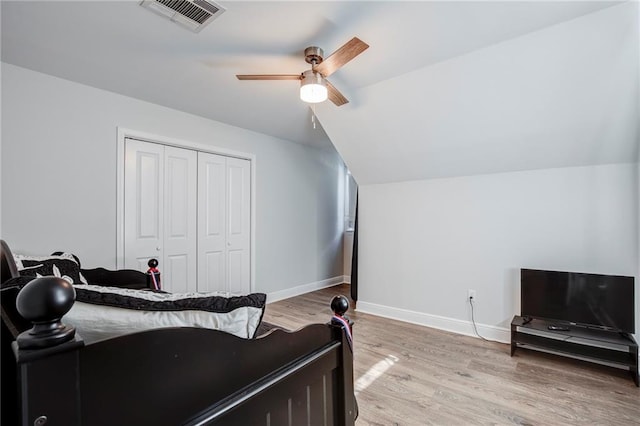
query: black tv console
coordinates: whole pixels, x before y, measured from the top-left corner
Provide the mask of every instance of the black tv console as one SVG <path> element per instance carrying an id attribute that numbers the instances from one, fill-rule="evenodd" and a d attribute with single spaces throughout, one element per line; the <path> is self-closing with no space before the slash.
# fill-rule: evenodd
<path id="1" fill-rule="evenodd" d="M 553 324 L 552 322 L 515 316 L 511 324 L 511 357 L 517 348 L 523 348 L 541 351 L 597 363 L 617 368 L 629 370 L 637 387 L 640 380 L 638 366 L 638 345 L 631 335 L 574 326 L 569 326 L 569 330 L 552 330 L 548 327 Z"/>

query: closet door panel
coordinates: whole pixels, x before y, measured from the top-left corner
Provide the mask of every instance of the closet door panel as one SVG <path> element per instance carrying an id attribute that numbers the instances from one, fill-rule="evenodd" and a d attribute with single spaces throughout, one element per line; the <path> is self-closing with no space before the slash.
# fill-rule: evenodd
<path id="1" fill-rule="evenodd" d="M 248 293 L 248 290 L 244 290 L 243 284 L 244 278 L 244 273 L 246 261 L 246 257 L 243 250 L 229 250 L 227 256 L 228 262 L 229 290 L 231 294 L 239 294 Z"/>
<path id="2" fill-rule="evenodd" d="M 164 225 L 164 265 L 161 265 L 164 276 L 162 288 L 171 292 L 177 292 L 196 291 L 197 275 L 197 242 L 196 219 L 197 193 L 196 189 L 197 181 L 197 152 L 190 150 L 171 147 L 165 147 L 165 162 L 164 185 L 165 191 L 164 198 L 165 202 L 164 207 L 165 216 Z"/>
<path id="3" fill-rule="evenodd" d="M 205 254 L 206 260 L 204 266 L 206 275 L 206 279 L 199 287 L 198 291 L 203 292 L 227 292 L 225 270 L 226 272 L 225 263 L 225 253 L 221 251 L 210 251 Z"/>
<path id="4" fill-rule="evenodd" d="M 164 267 L 161 278 L 161 285 L 162 289 L 173 293 L 182 293 L 195 291 L 195 289 L 190 288 L 188 281 L 184 278 L 190 275 L 195 275 L 195 269 L 190 269 L 190 258 L 186 255 L 169 255 L 165 257 Z"/>
<path id="5" fill-rule="evenodd" d="M 227 263 L 229 292 L 234 293 L 250 293 L 250 189 L 251 169 L 249 161 L 235 158 L 228 158 L 226 170 L 227 182 Z"/>
<path id="6" fill-rule="evenodd" d="M 198 291 L 229 291 L 227 284 L 226 255 L 226 172 L 226 158 L 222 156 L 199 152 L 198 157 L 198 257 L 199 261 L 198 270 Z"/>
<path id="7" fill-rule="evenodd" d="M 137 152 L 137 159 L 138 167 L 136 179 L 136 192 L 138 196 L 136 201 L 139 201 L 139 206 L 136 218 L 136 237 L 139 239 L 160 239 L 160 212 L 158 208 L 162 197 L 162 187 L 159 181 L 162 168 L 160 164 L 160 157 L 153 153 L 143 152 Z"/>
<path id="8" fill-rule="evenodd" d="M 125 263 L 124 268 L 146 271 L 148 259 L 154 257 L 162 261 L 163 231 L 162 227 L 164 199 L 163 195 L 164 155 L 164 146 L 130 139 L 125 140 L 125 193 L 124 208 L 125 212 L 124 225 L 125 251 L 124 255 Z"/>

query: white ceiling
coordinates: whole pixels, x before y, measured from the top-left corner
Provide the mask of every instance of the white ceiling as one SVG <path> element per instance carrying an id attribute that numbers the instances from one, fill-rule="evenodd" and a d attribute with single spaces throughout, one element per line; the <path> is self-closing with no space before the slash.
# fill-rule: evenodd
<path id="1" fill-rule="evenodd" d="M 358 90 L 355 97 L 357 101 L 338 110 L 323 105 L 317 111 L 318 116 L 359 183 L 380 183 L 551 168 L 634 162 L 639 161 L 640 129 L 640 40 L 638 3 L 626 3 L 444 61 Z"/>
<path id="2" fill-rule="evenodd" d="M 328 103 L 318 106 L 318 114 L 331 139 L 350 165 L 356 162 L 353 152 L 367 147 L 361 143 L 351 144 L 354 138 L 376 138 L 376 134 L 393 135 L 393 121 L 379 122 L 380 117 L 393 113 L 394 106 L 405 98 L 394 99 L 395 94 L 412 92 L 415 82 L 409 87 L 403 81 L 411 81 L 411 76 L 473 54 L 555 25 L 619 4 L 607 1 L 525 2 L 510 1 L 498 2 L 472 1 L 420 2 L 378 1 L 270 2 L 219 1 L 228 10 L 200 33 L 194 34 L 140 7 L 137 1 L 74 1 L 70 2 L 2 1 L 2 61 L 296 142 L 320 146 L 329 144 L 323 128 L 312 129 L 310 108 L 298 99 L 298 83 L 294 81 L 237 81 L 235 74 L 260 73 L 299 73 L 307 68 L 302 52 L 308 45 L 319 45 L 329 54 L 355 35 L 372 46 L 329 78 L 352 102 L 340 108 Z M 400 180 L 406 177 L 402 174 L 377 179 L 358 165 L 366 177 L 364 181 Z M 422 106 L 420 99 L 411 99 L 412 105 L 402 107 L 418 111 Z M 411 158 L 414 147 L 407 145 L 405 156 Z M 431 177 L 427 174 L 411 172 L 410 177 Z M 453 152 L 447 155 L 455 162 L 460 155 Z M 456 170 L 456 174 L 470 174 L 478 171 Z M 404 127 L 400 133 L 413 134 L 411 128 Z M 386 98 L 372 97 L 386 91 Z M 359 133 L 359 126 L 366 126 L 367 132 Z M 375 157 L 372 164 L 380 164 L 380 157 Z M 413 122 L 419 130 L 421 122 Z"/>

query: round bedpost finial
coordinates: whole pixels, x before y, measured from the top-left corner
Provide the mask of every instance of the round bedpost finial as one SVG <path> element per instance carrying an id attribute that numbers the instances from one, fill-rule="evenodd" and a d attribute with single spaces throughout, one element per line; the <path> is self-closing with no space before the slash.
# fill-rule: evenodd
<path id="1" fill-rule="evenodd" d="M 157 268 L 159 263 L 157 259 L 151 258 L 148 262 L 149 268 L 147 272 L 147 287 L 156 290 L 161 290 L 160 272 Z"/>
<path id="2" fill-rule="evenodd" d="M 339 295 L 334 297 L 331 301 L 331 309 L 334 313 L 334 314 L 338 316 L 342 316 L 346 313 L 349 308 L 349 301 L 345 296 Z"/>
<path id="3" fill-rule="evenodd" d="M 349 308 L 349 301 L 345 296 L 339 295 L 334 297 L 331 301 L 331 308 L 334 313 L 334 315 L 331 320 L 331 324 L 339 326 L 343 330 L 350 349 L 353 350 L 353 340 L 351 326 L 351 322 L 348 317 L 343 316 Z"/>
<path id="4" fill-rule="evenodd" d="M 27 320 L 33 323 L 34 327 L 20 334 L 16 339 L 19 349 L 34 349 L 54 346 L 71 340 L 75 335 L 75 329 L 62 324 L 61 319 L 72 307 L 75 300 L 75 291 L 72 284 L 61 278 L 49 276 L 34 279 L 24 286 L 17 295 L 16 302 L 16 307 L 19 313 Z"/>

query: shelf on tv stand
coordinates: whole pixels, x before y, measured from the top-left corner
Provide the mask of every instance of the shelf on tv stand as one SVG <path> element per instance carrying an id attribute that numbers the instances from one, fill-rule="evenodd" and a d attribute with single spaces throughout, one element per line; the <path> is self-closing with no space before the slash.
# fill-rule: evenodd
<path id="1" fill-rule="evenodd" d="M 537 319 L 526 322 L 522 316 L 515 316 L 511 324 L 511 353 L 512 357 L 517 348 L 523 348 L 541 351 L 574 358 L 629 370 L 636 385 L 640 387 L 638 371 L 638 345 L 631 335 L 613 332 L 574 326 L 569 326 L 569 330 L 549 330 L 548 326 L 555 323 Z"/>

